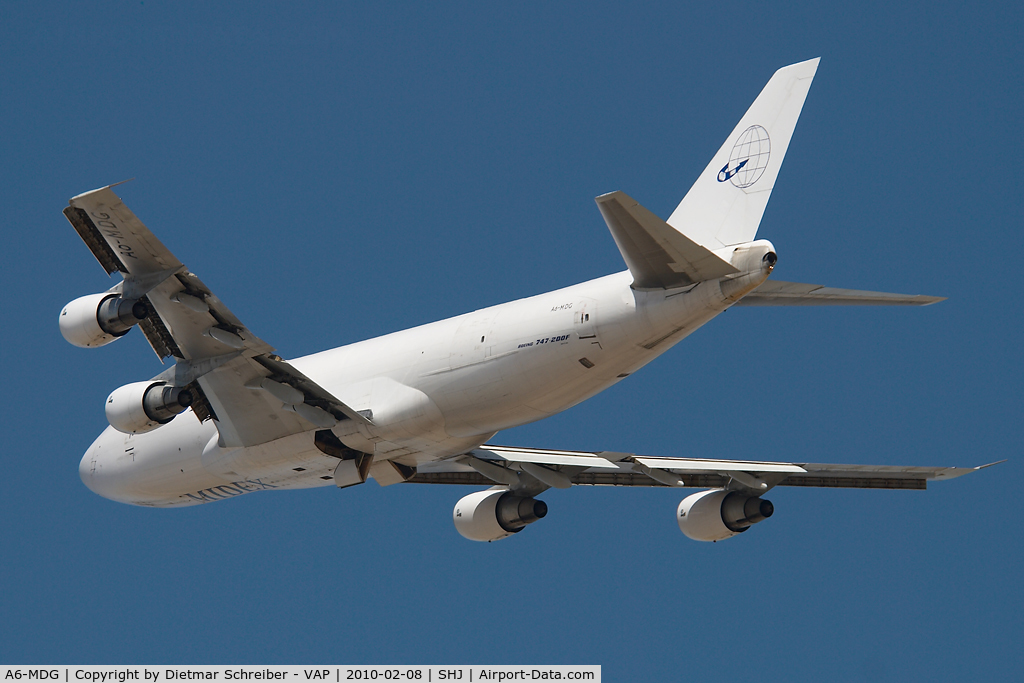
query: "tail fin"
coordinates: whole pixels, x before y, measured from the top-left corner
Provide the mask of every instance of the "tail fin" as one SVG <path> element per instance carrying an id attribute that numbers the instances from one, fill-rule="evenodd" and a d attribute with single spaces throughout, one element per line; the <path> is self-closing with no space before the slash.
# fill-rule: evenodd
<path id="1" fill-rule="evenodd" d="M 773 76 L 668 220 L 669 224 L 709 249 L 753 241 L 819 62 L 816 58 L 779 69 Z"/>

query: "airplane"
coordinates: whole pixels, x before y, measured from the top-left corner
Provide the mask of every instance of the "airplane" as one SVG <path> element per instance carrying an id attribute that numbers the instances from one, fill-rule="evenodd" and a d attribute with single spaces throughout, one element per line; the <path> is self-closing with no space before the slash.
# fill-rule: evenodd
<path id="1" fill-rule="evenodd" d="M 547 515 L 548 507 L 537 496 L 550 488 L 565 489 L 575 485 L 701 488 L 681 501 L 675 513 L 681 532 L 694 540 L 719 541 L 742 533 L 774 514 L 774 505 L 761 496 L 776 486 L 918 489 L 980 469 L 743 461 L 541 449 L 490 444 L 497 432 L 562 412 L 628 377 L 732 306 L 817 305 L 930 305 L 943 298 L 844 289 L 769 279 L 778 261 L 774 245 L 755 236 L 819 62 L 816 58 L 777 70 L 670 217 L 663 220 L 620 191 L 602 195 L 595 200 L 628 269 L 613 275 L 288 361 L 249 329 L 138 220 L 109 186 L 73 197 L 63 213 L 107 273 L 123 279 L 107 291 L 74 299 L 60 312 L 59 327 L 68 342 L 87 349 L 109 344 L 138 327 L 160 359 L 173 358 L 173 365 L 151 379 L 116 388 L 106 400 L 107 427 L 84 454 L 78 470 L 85 485 L 100 496 L 132 505 L 173 508 L 224 500 L 255 491 L 354 486 L 373 478 L 380 486 L 410 483 L 484 486 L 456 502 L 452 519 L 459 534 L 477 542 L 507 538 Z"/>

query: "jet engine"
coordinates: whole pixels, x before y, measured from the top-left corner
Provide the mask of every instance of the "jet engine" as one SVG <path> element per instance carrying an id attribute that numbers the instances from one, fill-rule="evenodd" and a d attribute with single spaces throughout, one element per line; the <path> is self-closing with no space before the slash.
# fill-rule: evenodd
<path id="1" fill-rule="evenodd" d="M 689 538 L 701 541 L 713 541 L 722 540 L 746 531 L 750 526 L 771 516 L 775 510 L 771 502 L 754 496 L 748 496 L 738 492 L 719 489 L 713 489 L 693 494 L 682 500 L 677 509 L 677 518 L 680 529 Z"/>
<path id="2" fill-rule="evenodd" d="M 547 515 L 547 506 L 544 502 L 533 498 L 517 496 L 510 491 L 504 490 L 485 490 L 468 495 L 459 500 L 453 511 L 453 521 L 459 533 L 469 540 L 482 541 L 492 541 L 502 539 L 520 531 L 527 525 Z"/>
<path id="3" fill-rule="evenodd" d="M 190 391 L 181 387 L 172 387 L 161 381 L 146 381 L 124 385 L 110 394 L 106 402 L 105 411 L 109 424 L 120 432 L 133 434 L 151 431 L 169 422 L 177 415 L 185 411 L 192 404 L 193 396 Z"/>
<path id="4" fill-rule="evenodd" d="M 148 309 L 141 300 L 127 300 L 115 293 L 108 292 L 80 297 L 66 305 L 59 316 L 59 326 L 62 334 L 68 342 L 78 347 L 91 348 L 105 345 L 126 334 L 130 328 L 148 316 Z"/>

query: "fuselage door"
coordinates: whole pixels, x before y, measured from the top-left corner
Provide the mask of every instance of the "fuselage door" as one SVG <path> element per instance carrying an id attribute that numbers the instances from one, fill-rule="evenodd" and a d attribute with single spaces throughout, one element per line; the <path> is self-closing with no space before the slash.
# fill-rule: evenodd
<path id="1" fill-rule="evenodd" d="M 492 354 L 493 342 L 491 338 L 496 314 L 492 312 L 482 314 L 478 312 L 467 317 L 465 321 L 459 326 L 454 337 L 450 357 L 450 367 L 457 368 L 474 364 L 484 360 Z"/>
<path id="2" fill-rule="evenodd" d="M 575 307 L 574 320 L 574 330 L 581 340 L 590 340 L 597 341 L 596 313 L 597 303 L 595 299 L 581 299 Z"/>

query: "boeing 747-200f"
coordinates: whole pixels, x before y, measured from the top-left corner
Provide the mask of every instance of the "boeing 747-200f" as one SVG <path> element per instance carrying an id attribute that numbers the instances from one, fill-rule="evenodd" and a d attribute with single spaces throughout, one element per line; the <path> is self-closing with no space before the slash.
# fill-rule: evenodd
<path id="1" fill-rule="evenodd" d="M 359 485 L 372 477 L 381 487 L 404 482 L 485 486 L 457 501 L 453 514 L 456 529 L 467 538 L 486 542 L 507 537 L 547 514 L 547 505 L 535 497 L 546 490 L 576 485 L 696 487 L 706 489 L 683 499 L 676 512 L 680 529 L 690 538 L 712 541 L 734 536 L 773 514 L 773 505 L 761 496 L 775 486 L 798 486 L 924 489 L 928 481 L 954 478 L 973 469 L 739 461 L 637 455 L 623 452 L 576 452 L 488 445 L 498 431 L 558 414 L 622 380 L 733 305 L 928 305 L 940 298 L 859 291 L 769 280 L 777 259 L 774 245 L 755 236 L 818 64 L 816 58 L 777 71 L 668 220 L 664 221 L 621 192 L 601 195 L 596 203 L 629 269 L 599 279 L 305 357 L 285 360 L 251 331 L 129 211 L 109 186 L 74 197 L 63 212 L 108 274 L 119 273 L 124 279 L 108 291 L 79 298 L 65 306 L 58 320 L 65 339 L 80 347 L 94 347 L 113 342 L 137 325 L 160 358 L 173 357 L 174 364 L 153 379 L 117 388 L 106 401 L 107 428 L 88 449 L 80 463 L 80 477 L 91 490 L 111 500 L 151 507 L 179 507 L 221 500 L 254 491 Z"/>

